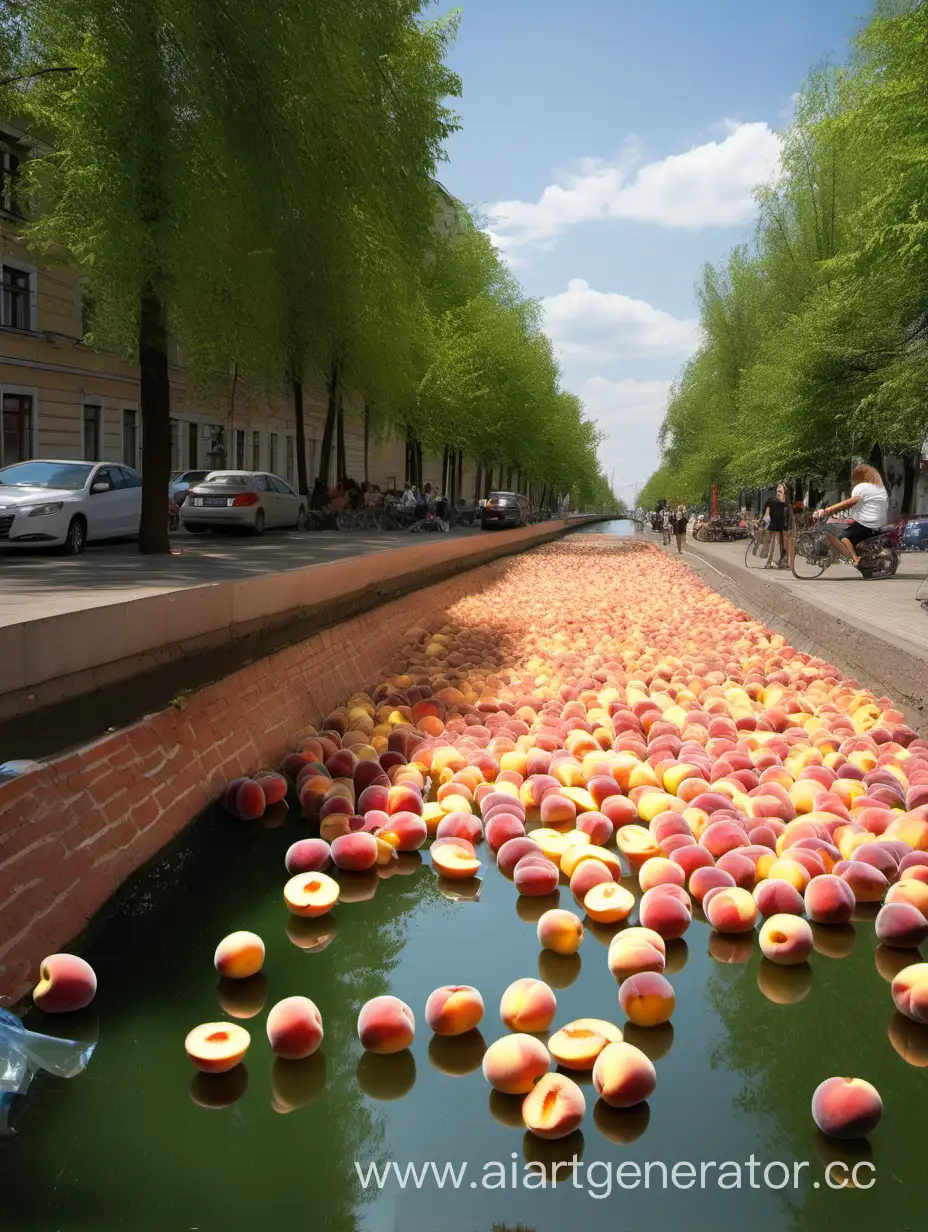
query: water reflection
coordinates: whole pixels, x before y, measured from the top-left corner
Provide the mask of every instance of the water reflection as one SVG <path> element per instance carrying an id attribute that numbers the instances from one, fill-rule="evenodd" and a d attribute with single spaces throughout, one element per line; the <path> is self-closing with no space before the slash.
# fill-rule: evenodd
<path id="1" fill-rule="evenodd" d="M 192 1101 L 200 1107 L 219 1110 L 229 1108 L 243 1096 L 248 1086 L 248 1072 L 245 1064 L 239 1064 L 231 1070 L 221 1074 L 195 1073 L 189 1084 L 189 1094 Z"/>
<path id="2" fill-rule="evenodd" d="M 600 1099 L 593 1106 L 593 1120 L 596 1127 L 605 1138 L 618 1145 L 630 1145 L 641 1137 L 646 1131 L 650 1122 L 651 1110 L 648 1103 L 644 1102 L 627 1109 L 612 1108 Z"/>
<path id="3" fill-rule="evenodd" d="M 857 1170 L 857 1164 L 871 1164 L 873 1156 L 872 1146 L 867 1139 L 835 1140 L 816 1130 L 814 1136 L 816 1151 L 823 1168 L 828 1170 L 829 1183 L 836 1189 L 870 1188 L 874 1178 L 874 1170 L 870 1165 Z"/>
<path id="4" fill-rule="evenodd" d="M 547 911 L 558 907 L 560 902 L 560 893 L 558 889 L 550 894 L 541 896 L 517 895 L 515 907 L 519 919 L 527 923 L 536 924 L 543 914 Z"/>
<path id="5" fill-rule="evenodd" d="M 833 959 L 843 959 L 849 957 L 854 948 L 856 937 L 856 929 L 852 923 L 832 925 L 811 924 L 813 936 L 813 945 L 815 952 L 825 957 Z"/>
<path id="6" fill-rule="evenodd" d="M 921 956 L 917 950 L 894 948 L 881 943 L 875 951 L 875 963 L 877 971 L 890 984 L 900 972 L 912 964 L 922 962 Z"/>
<path id="7" fill-rule="evenodd" d="M 217 988 L 217 998 L 222 1011 L 231 1017 L 241 1019 L 249 1019 L 260 1013 L 266 1004 L 268 991 L 268 980 L 264 972 L 259 972 L 246 979 L 234 979 L 227 977 L 220 978 Z"/>
<path id="8" fill-rule="evenodd" d="M 637 1047 L 654 1063 L 664 1058 L 672 1048 L 675 1036 L 673 1024 L 669 1022 L 650 1027 L 642 1027 L 627 1021 L 622 1028 L 624 1041 Z"/>
<path id="9" fill-rule="evenodd" d="M 401 1099 L 411 1091 L 416 1081 L 416 1064 L 412 1054 L 408 1049 L 399 1053 L 383 1056 L 366 1052 L 359 1061 L 356 1072 L 357 1081 L 364 1093 L 375 1100 L 386 1101 Z"/>
<path id="10" fill-rule="evenodd" d="M 540 1182 L 543 1176 L 549 1185 L 555 1186 L 559 1183 L 569 1184 L 572 1176 L 571 1163 L 582 1160 L 585 1144 L 583 1133 L 579 1129 L 564 1138 L 556 1140 L 545 1140 L 528 1131 L 524 1134 L 522 1148 L 523 1158 L 526 1164 L 534 1165 L 532 1171 Z M 527 1187 L 531 1188 L 530 1182 Z"/>
<path id="11" fill-rule="evenodd" d="M 313 919 L 291 916 L 286 923 L 286 933 L 290 941 L 301 950 L 318 953 L 324 950 L 335 938 L 339 924 L 337 918 L 331 915 L 327 915 Z"/>
<path id="12" fill-rule="evenodd" d="M 750 961 L 754 950 L 755 933 L 730 935 L 719 933 L 713 930 L 709 935 L 708 942 L 708 954 L 718 962 L 724 964 L 745 964 Z"/>
<path id="13" fill-rule="evenodd" d="M 539 978 L 555 989 L 566 989 L 576 981 L 582 971 L 582 960 L 579 954 L 567 955 L 561 955 L 549 950 L 544 949 L 539 952 L 538 959 L 538 966 Z"/>
<path id="14" fill-rule="evenodd" d="M 343 904 L 361 903 L 371 900 L 376 893 L 380 882 L 376 869 L 371 869 L 364 872 L 339 872 L 337 877 L 340 887 L 339 902 Z"/>
<path id="15" fill-rule="evenodd" d="M 430 1062 L 435 1069 L 449 1076 L 458 1077 L 466 1076 L 480 1067 L 487 1047 L 485 1039 L 479 1030 L 475 1029 L 458 1036 L 445 1036 L 434 1034 L 429 1043 L 428 1053 Z"/>
<path id="16" fill-rule="evenodd" d="M 483 881 L 477 877 L 466 880 L 460 880 L 450 879 L 442 875 L 437 878 L 436 884 L 441 894 L 450 901 L 463 902 L 475 902 L 479 900 Z"/>
<path id="17" fill-rule="evenodd" d="M 775 964 L 765 957 L 761 961 L 758 968 L 758 987 L 767 999 L 776 1005 L 791 1005 L 802 1001 L 812 989 L 813 979 L 812 967 L 807 963 L 788 966 Z"/>
<path id="18" fill-rule="evenodd" d="M 496 1122 L 506 1128 L 515 1129 L 524 1129 L 524 1122 L 521 1110 L 524 1096 L 505 1094 L 494 1089 L 489 1092 L 489 1110 L 491 1115 Z"/>
<path id="19" fill-rule="evenodd" d="M 276 1057 L 271 1067 L 270 1078 L 272 1096 L 271 1103 L 275 1111 L 284 1114 L 298 1110 L 317 1099 L 325 1087 L 326 1066 L 324 1053 L 318 1052 L 307 1058 L 295 1061 Z"/>
<path id="20" fill-rule="evenodd" d="M 896 1011 L 888 1024 L 888 1037 L 897 1054 L 909 1064 L 917 1068 L 928 1068 L 928 1025 L 917 1023 Z"/>
<path id="21" fill-rule="evenodd" d="M 681 973 L 686 965 L 689 955 L 689 949 L 686 942 L 682 937 L 666 942 L 665 948 L 666 952 L 664 975 Z"/>

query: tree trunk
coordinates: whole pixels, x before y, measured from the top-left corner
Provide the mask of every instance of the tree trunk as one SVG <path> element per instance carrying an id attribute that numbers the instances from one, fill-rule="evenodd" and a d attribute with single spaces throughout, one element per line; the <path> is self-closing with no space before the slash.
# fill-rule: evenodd
<path id="1" fill-rule="evenodd" d="M 458 450 L 457 458 L 455 496 L 456 506 L 461 503 L 463 495 L 463 469 L 464 463 L 463 450 Z"/>
<path id="2" fill-rule="evenodd" d="M 294 405 L 297 464 L 297 484 L 299 493 L 306 496 L 310 496 L 306 461 L 304 408 L 303 389 L 301 381 L 294 377 L 292 381 L 292 388 Z"/>
<path id="3" fill-rule="evenodd" d="M 170 479 L 171 450 L 170 429 L 170 397 L 165 306 L 158 295 L 150 289 L 142 294 L 140 317 L 139 350 L 140 374 L 140 401 L 144 447 L 142 501 L 139 540 L 139 552 L 147 554 L 167 554 L 171 551 L 168 533 L 167 496 Z"/>
<path id="4" fill-rule="evenodd" d="M 370 433 L 371 415 L 369 403 L 365 402 L 364 409 L 364 433 L 363 456 L 363 475 L 365 484 L 369 482 L 369 453 Z"/>
<path id="5" fill-rule="evenodd" d="M 442 469 L 442 473 L 440 491 L 443 495 L 447 495 L 448 489 L 449 451 L 449 447 L 446 443 L 443 450 Z"/>
<path id="6" fill-rule="evenodd" d="M 485 480 L 484 498 L 489 498 L 490 494 L 493 490 L 493 468 L 489 467 L 486 471 Z"/>
<path id="7" fill-rule="evenodd" d="M 416 477 L 414 483 L 421 489 L 424 483 L 423 470 L 423 462 L 421 441 L 415 439 L 413 443 L 415 473 Z"/>
<path id="8" fill-rule="evenodd" d="M 474 493 L 474 498 L 475 502 L 479 500 L 481 496 L 481 489 L 483 474 L 483 470 L 482 466 L 478 464 L 475 472 Z"/>
<path id="9" fill-rule="evenodd" d="M 347 477 L 347 464 L 345 442 L 343 401 L 339 393 L 337 413 L 337 444 L 336 448 L 337 460 L 337 470 L 336 481 L 339 482 Z"/>
<path id="10" fill-rule="evenodd" d="M 339 402 L 339 372 L 338 361 L 334 360 L 332 364 L 327 382 L 327 412 L 321 445 L 318 477 L 328 490 L 330 477 L 332 447 Z"/>

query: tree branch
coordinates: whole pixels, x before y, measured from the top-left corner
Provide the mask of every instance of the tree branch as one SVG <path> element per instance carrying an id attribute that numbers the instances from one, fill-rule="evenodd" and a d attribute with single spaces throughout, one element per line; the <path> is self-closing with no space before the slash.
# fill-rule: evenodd
<path id="1" fill-rule="evenodd" d="M 31 73 L 11 78 L 0 80 L 0 88 L 21 82 L 32 80 L 40 76 L 55 73 L 72 73 L 79 70 L 74 66 L 61 66 L 41 69 Z"/>

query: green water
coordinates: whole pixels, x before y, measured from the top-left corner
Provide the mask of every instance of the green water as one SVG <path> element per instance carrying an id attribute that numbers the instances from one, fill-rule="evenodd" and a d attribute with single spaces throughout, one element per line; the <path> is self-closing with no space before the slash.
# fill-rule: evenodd
<path id="1" fill-rule="evenodd" d="M 611 931 L 593 926 L 578 959 L 539 955 L 534 921 L 550 900 L 520 900 L 490 862 L 477 900 L 446 898 L 424 855 L 405 859 L 402 875 L 352 880 L 355 901 L 339 903 L 329 920 L 303 931 L 293 925 L 281 898 L 285 849 L 305 831 L 293 814 L 282 827 L 264 829 L 210 813 L 193 826 L 96 921 L 81 949 L 98 971 L 99 997 L 80 1030 L 99 1033 L 99 1044 L 87 1072 L 69 1081 L 40 1078 L 15 1121 L 16 1136 L 0 1140 L 0 1227 L 18 1232 L 236 1232 L 239 1228 L 492 1232 L 491 1229 L 654 1231 L 924 1229 L 928 1069 L 907 1063 L 891 1045 L 889 985 L 878 970 L 871 921 L 821 934 L 809 971 L 789 973 L 762 965 L 756 944 L 747 956 L 737 944 L 711 942 L 714 953 L 747 962 L 723 962 L 710 953 L 710 930 L 696 919 L 684 941 L 669 946 L 668 973 L 678 994 L 673 1028 L 628 1029 L 627 1037 L 652 1055 L 659 1085 L 648 1106 L 627 1113 L 599 1109 L 588 1080 L 583 1130 L 566 1141 L 546 1145 L 528 1136 L 518 1123 L 519 1100 L 492 1095 L 479 1069 L 483 1042 L 431 1040 L 422 1013 L 427 994 L 443 982 L 476 984 L 485 995 L 483 1037 L 488 1044 L 502 1032 L 497 1003 L 515 977 L 539 974 L 558 990 L 558 1021 L 596 1015 L 623 1024 L 605 945 Z M 241 927 L 264 936 L 268 1006 L 292 993 L 313 997 L 325 1017 L 322 1053 L 304 1063 L 274 1062 L 264 1032 L 264 1013 L 244 1023 L 252 1032 L 246 1089 L 224 1109 L 199 1106 L 192 1097 L 241 1091 L 243 1073 L 209 1087 L 196 1078 L 184 1053 L 185 1033 L 199 1022 L 222 1018 L 211 954 L 222 935 Z M 869 1148 L 828 1147 L 817 1136 L 808 1108 L 813 1089 L 824 1077 L 841 1073 L 869 1078 L 880 1089 L 887 1110 Z M 747 1161 L 809 1162 L 799 1189 L 752 1188 L 746 1165 L 740 1189 L 663 1187 L 653 1167 L 650 1187 L 618 1188 L 614 1170 L 624 1162 L 626 1185 L 635 1175 L 627 1165 Z M 359 1005 L 389 990 L 413 1005 L 419 1032 L 410 1053 L 383 1059 L 364 1057 L 354 1030 Z M 359 1184 L 354 1161 L 469 1164 L 460 1189 L 401 1189 L 394 1179 L 381 1191 Z M 510 1168 L 578 1156 L 577 1187 L 562 1168 L 561 1183 L 544 1189 L 513 1188 Z M 872 1189 L 829 1191 L 823 1177 L 829 1159 L 868 1160 L 876 1167 Z M 507 1188 L 484 1188 L 487 1161 L 505 1165 Z M 928 1065 L 925 1035 L 911 1037 L 918 1059 Z M 604 1191 L 607 1166 L 614 1178 L 610 1197 Z"/>

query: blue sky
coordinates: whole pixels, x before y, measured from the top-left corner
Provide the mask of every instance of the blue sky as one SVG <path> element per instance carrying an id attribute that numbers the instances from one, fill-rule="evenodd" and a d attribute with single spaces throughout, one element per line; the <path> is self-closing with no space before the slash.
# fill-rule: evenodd
<path id="1" fill-rule="evenodd" d="M 462 131 L 451 140 L 441 178 L 455 195 L 486 213 L 489 228 L 529 294 L 541 298 L 568 388 L 577 391 L 609 437 L 600 449 L 604 470 L 627 501 L 658 463 L 656 436 L 670 381 L 696 343 L 693 286 L 701 266 L 750 236 L 753 216 L 751 185 L 776 174 L 777 137 L 803 79 L 824 57 L 840 60 L 868 10 L 863 0 L 463 0 L 463 20 L 451 64 L 463 76 Z"/>

